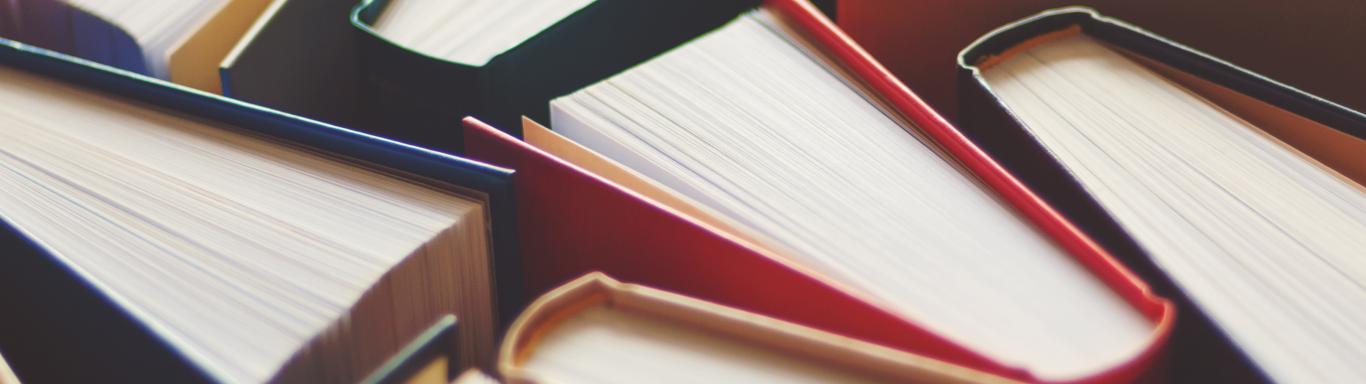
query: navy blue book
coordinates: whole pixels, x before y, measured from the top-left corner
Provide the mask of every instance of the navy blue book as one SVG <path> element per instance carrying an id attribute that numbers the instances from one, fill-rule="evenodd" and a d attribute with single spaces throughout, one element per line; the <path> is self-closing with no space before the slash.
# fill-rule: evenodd
<path id="1" fill-rule="evenodd" d="M 368 376 L 438 320 L 454 312 L 461 318 L 458 367 L 491 367 L 499 332 L 523 305 L 512 199 L 511 171 L 286 114 L 15 42 L 0 39 L 0 274 L 0 348 L 20 378 L 33 382 L 354 382 Z"/>

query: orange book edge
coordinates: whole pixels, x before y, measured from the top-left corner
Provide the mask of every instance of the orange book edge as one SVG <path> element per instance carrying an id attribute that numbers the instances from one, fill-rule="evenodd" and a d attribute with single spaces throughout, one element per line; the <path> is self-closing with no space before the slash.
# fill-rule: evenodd
<path id="1" fill-rule="evenodd" d="M 553 378 L 536 377 L 532 372 L 522 369 L 522 365 L 535 351 L 541 337 L 563 322 L 587 309 L 601 306 L 659 320 L 826 365 L 831 368 L 866 374 L 894 382 L 984 383 L 1013 383 L 1007 379 L 926 357 L 871 344 L 768 317 L 639 285 L 622 283 L 602 273 L 593 272 L 550 291 L 531 304 L 511 326 L 499 351 L 498 368 L 507 383 L 540 383 L 553 382 Z"/>

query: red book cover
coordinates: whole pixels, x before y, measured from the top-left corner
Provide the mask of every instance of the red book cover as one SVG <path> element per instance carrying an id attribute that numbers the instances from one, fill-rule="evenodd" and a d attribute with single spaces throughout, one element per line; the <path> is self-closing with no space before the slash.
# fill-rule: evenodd
<path id="1" fill-rule="evenodd" d="M 784 259 L 749 247 L 732 237 L 539 150 L 472 118 L 465 120 L 465 144 L 469 157 L 516 170 L 514 179 L 527 288 L 535 296 L 586 273 L 600 270 L 626 281 L 648 285 L 774 317 L 1024 381 L 1038 381 L 1029 372 L 986 357 L 920 327 L 915 322 L 872 305 L 825 280 L 811 276 Z M 1147 286 L 1020 183 L 909 90 L 807 2 L 799 0 L 769 0 L 764 6 L 787 18 L 811 40 L 921 130 L 998 195 L 1154 323 L 1152 343 L 1132 361 L 1078 381 L 1087 382 L 1122 382 L 1140 379 L 1155 366 L 1176 316 L 1170 302 L 1152 294 Z"/>

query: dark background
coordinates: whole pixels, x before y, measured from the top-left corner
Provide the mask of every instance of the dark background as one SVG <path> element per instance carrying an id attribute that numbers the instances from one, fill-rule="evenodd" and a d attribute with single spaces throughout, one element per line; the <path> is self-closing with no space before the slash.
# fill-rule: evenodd
<path id="1" fill-rule="evenodd" d="M 1248 0 L 1242 1 L 1180 0 L 838 0 L 838 24 L 920 96 L 951 120 L 958 112 L 956 104 L 956 53 L 981 35 L 1004 24 L 1055 7 L 1081 5 L 1093 7 L 1103 15 L 1116 18 L 1289 85 L 1362 112 L 1366 108 L 1366 0 Z"/>

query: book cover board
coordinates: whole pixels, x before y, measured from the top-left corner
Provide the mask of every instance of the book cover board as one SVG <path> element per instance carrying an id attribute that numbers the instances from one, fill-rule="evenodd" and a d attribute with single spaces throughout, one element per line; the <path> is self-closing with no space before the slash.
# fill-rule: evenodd
<path id="1" fill-rule="evenodd" d="M 646 317 L 669 325 L 719 336 L 761 349 L 791 356 L 831 369 L 860 372 L 884 382 L 987 383 L 1010 383 L 1014 381 L 929 358 L 910 354 L 851 339 L 752 313 L 641 285 L 620 282 L 600 272 L 594 272 L 574 280 L 547 293 L 532 303 L 509 330 L 499 353 L 499 371 L 508 383 L 554 382 L 554 377 L 542 377 L 522 367 L 528 356 L 535 353 L 542 337 L 567 319 L 593 307 L 602 307 Z"/>

